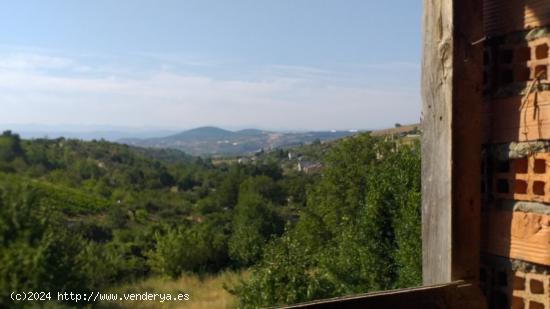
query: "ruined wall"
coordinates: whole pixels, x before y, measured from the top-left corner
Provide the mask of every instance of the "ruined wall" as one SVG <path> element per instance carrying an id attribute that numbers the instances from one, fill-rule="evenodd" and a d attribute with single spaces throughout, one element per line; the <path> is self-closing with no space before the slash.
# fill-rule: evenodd
<path id="1" fill-rule="evenodd" d="M 480 277 L 490 308 L 503 308 L 550 309 L 550 81 L 548 77 L 550 37 L 550 0 L 484 0 L 485 51 L 484 56 L 484 116 L 485 122 L 484 142 L 483 186 L 484 197 L 482 213 L 482 266 Z"/>

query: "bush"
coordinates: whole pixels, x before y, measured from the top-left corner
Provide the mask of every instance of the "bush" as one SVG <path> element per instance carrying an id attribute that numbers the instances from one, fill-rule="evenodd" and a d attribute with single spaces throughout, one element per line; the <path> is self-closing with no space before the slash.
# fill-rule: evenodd
<path id="1" fill-rule="evenodd" d="M 243 282 L 232 292 L 240 296 L 240 306 L 244 308 L 256 308 L 270 306 L 277 306 L 337 295 L 337 287 L 333 285 L 326 273 L 321 272 L 316 269 L 316 256 L 309 252 L 306 245 L 300 242 L 299 237 L 290 232 L 275 240 L 266 247 L 262 260 L 257 266 L 253 267 L 251 279 L 247 282 Z"/>
<path id="2" fill-rule="evenodd" d="M 198 224 L 189 228 L 185 227 L 170 229 L 165 234 L 157 233 L 155 238 L 156 242 L 156 248 L 148 253 L 148 263 L 152 269 L 157 273 L 175 278 L 179 277 L 182 273 L 187 272 L 217 271 L 226 264 L 228 260 L 227 247 L 227 241 L 228 237 L 222 222 L 214 220 Z"/>
<path id="3" fill-rule="evenodd" d="M 272 237 L 280 235 L 283 229 L 284 223 L 275 211 L 272 205 L 265 199 L 257 193 L 244 192 L 240 194 L 239 202 L 235 209 L 233 221 L 233 232 L 229 241 L 229 255 L 238 265 L 245 266 L 253 265 L 260 257 L 264 246 Z"/>
<path id="4" fill-rule="evenodd" d="M 84 292 L 103 287 L 105 283 L 95 278 L 99 277 L 93 265 L 97 257 L 90 255 L 88 250 L 89 242 L 68 230 L 62 220 L 60 213 L 45 206 L 40 201 L 43 197 L 39 191 L 34 190 L 30 187 L 17 184 L 3 184 L 0 194 L 0 240 L 2 247 L 0 251 L 0 304 L 9 303 L 9 291 L 51 291 L 52 293 L 65 291 Z"/>

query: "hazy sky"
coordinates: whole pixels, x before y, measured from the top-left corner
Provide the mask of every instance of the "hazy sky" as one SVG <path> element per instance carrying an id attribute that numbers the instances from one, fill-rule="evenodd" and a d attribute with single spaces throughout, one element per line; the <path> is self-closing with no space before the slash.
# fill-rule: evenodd
<path id="1" fill-rule="evenodd" d="M 206 125 L 234 128 L 257 127 L 267 129 L 323 129 L 378 128 L 392 125 L 396 122 L 407 123 L 417 122 L 420 115 L 419 82 L 421 1 L 401 0 L 309 0 L 186 0 L 22 1 L 0 1 L 0 124 L 100 125 L 183 129 Z"/>

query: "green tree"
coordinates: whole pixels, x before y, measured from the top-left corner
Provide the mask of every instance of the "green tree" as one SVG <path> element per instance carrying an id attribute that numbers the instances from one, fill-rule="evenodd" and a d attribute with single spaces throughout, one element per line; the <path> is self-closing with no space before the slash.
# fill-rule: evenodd
<path id="1" fill-rule="evenodd" d="M 156 245 L 155 249 L 148 253 L 148 263 L 155 272 L 175 278 L 186 272 L 216 271 L 228 263 L 228 251 L 227 247 L 229 231 L 228 221 L 218 217 L 216 218 L 211 218 L 205 222 L 188 227 L 182 227 L 170 229 L 164 234 L 157 233 L 155 237 Z"/>
<path id="2" fill-rule="evenodd" d="M 149 254 L 148 262 L 152 269 L 158 273 L 166 275 L 176 279 L 179 276 L 185 271 L 190 271 L 198 269 L 205 258 L 205 254 L 204 249 L 198 238 L 196 231 L 184 229 L 174 229 L 169 231 L 164 235 L 158 234 L 156 238 L 156 249 Z"/>
<path id="3" fill-rule="evenodd" d="M 235 207 L 238 201 L 239 193 L 239 187 L 243 177 L 241 173 L 241 169 L 237 166 L 232 166 L 227 173 L 223 179 L 220 185 L 216 194 L 217 196 L 218 202 L 221 207 L 226 207 L 232 209 Z"/>
<path id="4" fill-rule="evenodd" d="M 10 131 L 4 131 L 0 137 L 0 161 L 9 162 L 13 160 L 17 157 L 23 157 L 24 153 L 19 135 L 14 134 Z"/>
<path id="5" fill-rule="evenodd" d="M 1 183 L 0 190 L 0 243 L 2 250 L 0 250 L 0 303 L 7 304 L 9 297 L 9 291 L 53 291 L 51 293 L 69 291 L 84 292 L 103 287 L 105 283 L 91 278 L 97 274 L 90 266 L 95 258 L 87 254 L 88 241 L 68 229 L 62 219 L 61 214 L 50 208 L 48 204 L 43 202 L 46 197 L 40 192 L 29 186 L 12 183 Z"/>
<path id="6" fill-rule="evenodd" d="M 250 177 L 246 179 L 242 182 L 240 187 L 239 192 L 244 193 L 254 193 L 259 195 L 263 198 L 267 200 L 280 205 L 283 204 L 286 199 L 285 193 L 284 192 L 280 185 L 271 178 L 265 175 L 260 175 L 258 176 Z"/>
<path id="7" fill-rule="evenodd" d="M 269 201 L 263 198 L 260 194 L 253 192 L 245 192 L 240 194 L 239 201 L 235 209 L 232 228 L 233 232 L 229 241 L 229 253 L 232 259 L 241 265 L 246 266 L 250 265 L 257 261 L 261 255 L 263 247 L 269 239 L 276 235 L 280 235 L 284 224 Z"/>
<path id="8" fill-rule="evenodd" d="M 364 134 L 341 142 L 331 150 L 326 159 L 326 167 L 320 181 L 309 191 L 306 207 L 302 209 L 299 221 L 282 237 L 285 241 L 276 246 L 272 246 L 255 269 L 250 282 L 244 284 L 237 291 L 243 301 L 242 306 L 272 306 L 327 297 L 410 286 L 420 284 L 421 265 L 420 260 L 420 158 L 417 145 L 407 146 L 383 141 Z M 299 243 L 303 261 L 295 260 L 305 274 L 299 277 L 292 265 L 275 262 L 271 256 L 282 257 L 289 254 L 289 245 Z M 288 289 L 276 288 L 287 285 Z M 331 288 L 323 289 L 318 286 L 326 286 Z M 291 285 L 287 280 L 294 280 Z"/>
<path id="9" fill-rule="evenodd" d="M 316 299 L 337 295 L 337 287 L 333 285 L 327 276 L 316 269 L 316 256 L 310 252 L 305 244 L 300 241 L 300 238 L 291 231 L 267 245 L 261 261 L 256 266 L 252 267 L 252 275 L 249 281 L 239 286 L 232 292 L 240 296 L 240 308 L 257 308 L 269 306 L 278 306 L 300 302 L 305 300 Z"/>

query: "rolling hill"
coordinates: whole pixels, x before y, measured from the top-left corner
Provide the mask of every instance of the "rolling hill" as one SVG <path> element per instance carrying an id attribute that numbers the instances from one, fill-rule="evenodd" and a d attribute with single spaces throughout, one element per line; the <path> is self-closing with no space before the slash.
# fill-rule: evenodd
<path id="1" fill-rule="evenodd" d="M 345 131 L 294 132 L 280 132 L 266 131 L 255 129 L 248 129 L 237 131 L 230 131 L 215 127 L 200 127 L 169 136 L 156 138 L 135 139 L 120 139 L 118 142 L 134 146 L 154 148 L 166 148 L 177 149 L 193 155 L 242 155 L 252 153 L 264 149 L 271 149 L 279 147 L 290 147 L 310 143 L 316 140 L 327 141 L 355 134 L 355 132 Z"/>

